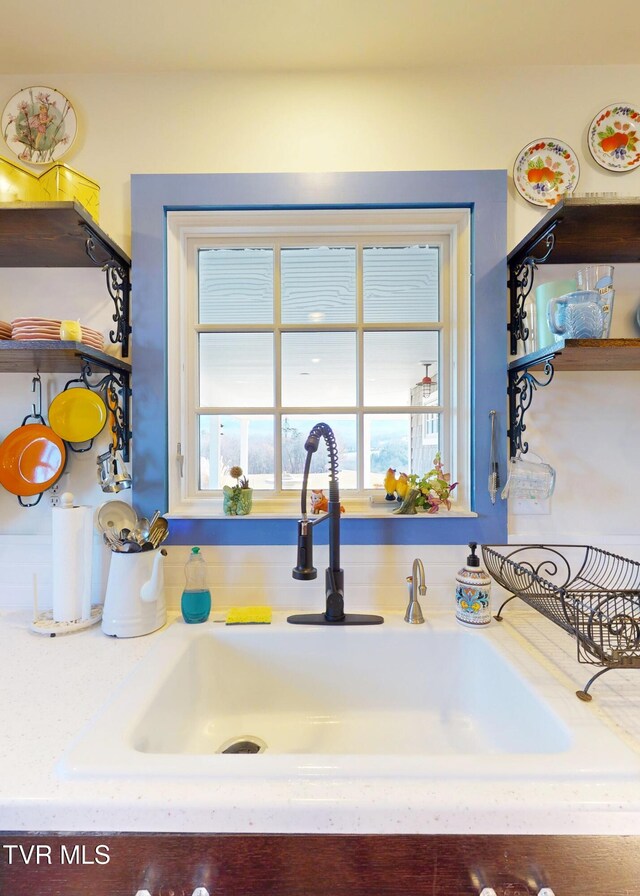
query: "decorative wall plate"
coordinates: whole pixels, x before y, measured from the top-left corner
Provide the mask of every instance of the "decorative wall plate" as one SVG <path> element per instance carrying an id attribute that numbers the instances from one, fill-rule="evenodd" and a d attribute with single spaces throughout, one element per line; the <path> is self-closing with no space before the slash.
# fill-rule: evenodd
<path id="1" fill-rule="evenodd" d="M 635 169 L 640 163 L 640 111 L 628 104 L 618 103 L 604 108 L 595 116 L 589 128 L 588 137 L 589 150 L 597 163 L 607 170 L 620 172 Z"/>
<path id="2" fill-rule="evenodd" d="M 6 105 L 2 114 L 1 124 L 3 137 L 8 147 L 21 161 L 36 165 L 47 165 L 56 161 L 70 149 L 77 134 L 77 122 L 75 112 L 69 100 L 62 94 L 51 88 L 43 86 L 34 86 L 23 89 L 13 96 Z"/>
<path id="3" fill-rule="evenodd" d="M 531 203 L 541 206 L 550 207 L 556 204 L 565 193 L 570 194 L 575 190 L 580 176 L 579 162 L 573 149 L 565 143 L 554 138 L 543 137 L 533 141 L 523 148 L 516 160 L 513 171 L 514 184 L 521 196 Z"/>

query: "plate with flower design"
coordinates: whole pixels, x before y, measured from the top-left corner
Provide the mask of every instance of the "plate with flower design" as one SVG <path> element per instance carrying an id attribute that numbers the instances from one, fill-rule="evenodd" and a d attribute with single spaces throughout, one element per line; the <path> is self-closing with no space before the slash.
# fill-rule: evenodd
<path id="1" fill-rule="evenodd" d="M 543 136 L 526 145 L 519 154 L 514 165 L 513 174 L 515 186 L 522 197 L 533 204 L 548 207 L 554 206 L 564 195 L 572 193 L 576 188 L 580 174 L 579 162 L 573 149 L 563 141 Z"/>
<path id="2" fill-rule="evenodd" d="M 46 165 L 56 161 L 70 149 L 77 132 L 77 121 L 75 111 L 69 100 L 56 90 L 43 86 L 31 86 L 20 91 L 12 97 L 6 105 L 2 114 L 1 124 L 3 137 L 8 147 L 21 161 L 36 165 Z"/>
<path id="3" fill-rule="evenodd" d="M 597 163 L 607 170 L 619 172 L 631 170 L 640 165 L 640 111 L 628 104 L 618 103 L 604 108 L 595 116 L 589 128 L 588 137 L 589 150 Z"/>

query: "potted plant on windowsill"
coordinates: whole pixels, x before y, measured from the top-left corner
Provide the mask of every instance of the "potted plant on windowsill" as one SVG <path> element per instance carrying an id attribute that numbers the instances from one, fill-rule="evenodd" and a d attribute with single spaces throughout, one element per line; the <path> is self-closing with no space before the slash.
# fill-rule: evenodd
<path id="1" fill-rule="evenodd" d="M 238 466 L 233 466 L 229 472 L 231 477 L 236 480 L 236 484 L 232 486 L 223 486 L 223 510 L 226 515 L 244 516 L 250 514 L 252 507 L 252 501 L 253 489 L 249 487 L 249 482 L 246 476 L 244 476 L 242 468 Z"/>
<path id="2" fill-rule="evenodd" d="M 442 506 L 449 510 L 451 506 L 450 496 L 458 483 L 450 483 L 451 475 L 444 472 L 439 451 L 435 456 L 433 468 L 421 477 L 416 474 L 405 474 L 401 473 L 398 479 L 395 475 L 395 470 L 389 469 L 385 478 L 385 487 L 387 491 L 387 497 L 392 499 L 396 496 L 401 505 L 391 513 L 403 515 L 425 512 L 431 514 L 437 513 Z"/>

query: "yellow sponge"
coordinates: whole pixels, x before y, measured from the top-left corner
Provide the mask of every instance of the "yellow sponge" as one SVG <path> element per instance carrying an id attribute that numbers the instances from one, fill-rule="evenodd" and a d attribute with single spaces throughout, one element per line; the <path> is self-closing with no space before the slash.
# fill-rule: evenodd
<path id="1" fill-rule="evenodd" d="M 227 625 L 242 624 L 271 624 L 272 612 L 271 607 L 265 606 L 246 606 L 244 607 L 232 607 L 228 612 L 225 621 Z"/>

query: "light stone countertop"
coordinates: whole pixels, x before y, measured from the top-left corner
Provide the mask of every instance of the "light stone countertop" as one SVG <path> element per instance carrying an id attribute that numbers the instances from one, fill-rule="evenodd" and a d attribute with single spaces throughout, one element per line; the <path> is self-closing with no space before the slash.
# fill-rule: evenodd
<path id="1" fill-rule="evenodd" d="M 0 831 L 98 831 L 298 833 L 423 833 L 640 834 L 640 775 L 592 780 L 558 778 L 547 783 L 506 779 L 499 782 L 430 780 L 371 778 L 328 780 L 298 778 L 230 780 L 154 779 L 61 780 L 54 766 L 73 738 L 163 634 L 131 639 L 106 638 L 99 627 L 51 639 L 30 631 L 27 611 L 0 610 L 0 654 L 3 658 L 0 685 Z M 568 694 L 583 686 L 595 669 L 576 663 L 574 643 L 567 635 L 533 611 L 508 607 L 501 628 L 508 629 L 514 658 L 522 650 L 533 656 Z M 640 772 L 640 673 L 611 671 L 593 685 L 593 703 L 583 705 L 585 713 L 594 713 L 636 753 Z"/>

